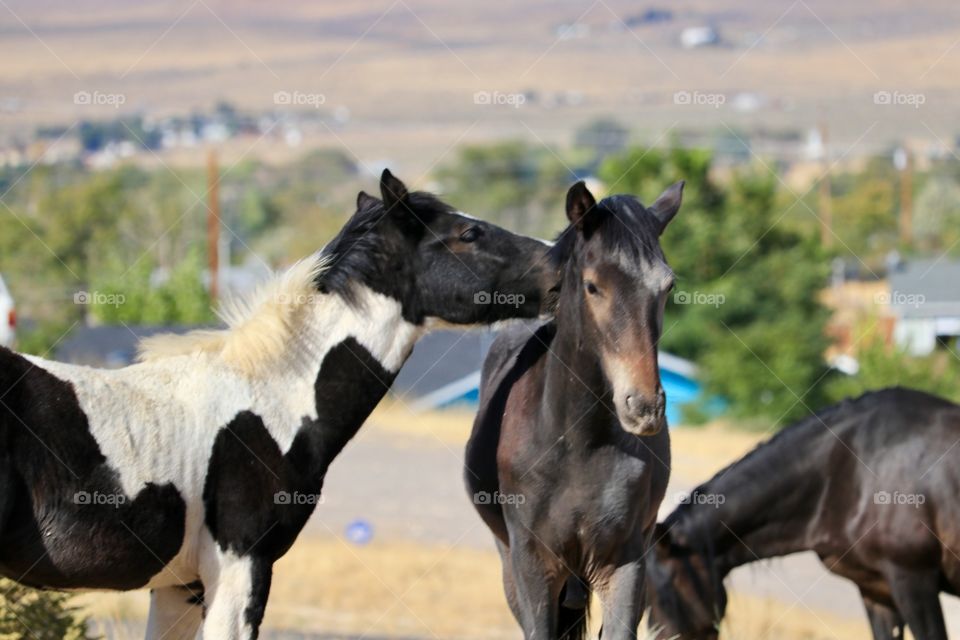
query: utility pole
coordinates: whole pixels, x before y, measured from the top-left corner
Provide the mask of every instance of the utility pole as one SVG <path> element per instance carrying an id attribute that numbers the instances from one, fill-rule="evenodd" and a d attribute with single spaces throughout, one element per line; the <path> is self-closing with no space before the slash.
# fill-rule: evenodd
<path id="1" fill-rule="evenodd" d="M 818 190 L 819 213 L 821 228 L 821 243 L 826 248 L 830 248 L 833 244 L 833 232 L 831 183 L 830 174 L 830 160 L 828 130 L 825 118 L 821 118 L 818 128 L 822 147 L 823 170 Z"/>
<path id="2" fill-rule="evenodd" d="M 913 231 L 912 224 L 913 204 L 912 200 L 914 163 L 912 154 L 908 146 L 904 145 L 894 153 L 894 163 L 900 174 L 900 206 L 899 227 L 901 243 L 908 248 L 913 243 Z"/>
<path id="3" fill-rule="evenodd" d="M 219 186 L 219 174 L 217 156 L 212 148 L 208 153 L 207 164 L 208 201 L 207 212 L 207 240 L 208 268 L 210 280 L 209 291 L 212 300 L 217 301 L 219 294 L 219 247 L 220 225 Z"/>

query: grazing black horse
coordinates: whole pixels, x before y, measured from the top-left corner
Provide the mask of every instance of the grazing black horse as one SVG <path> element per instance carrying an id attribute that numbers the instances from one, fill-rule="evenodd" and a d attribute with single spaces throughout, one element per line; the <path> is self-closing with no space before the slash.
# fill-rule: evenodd
<path id="1" fill-rule="evenodd" d="M 582 182 L 567 193 L 567 214 L 572 224 L 552 250 L 552 257 L 565 268 L 556 320 L 510 328 L 497 338 L 484 365 L 480 408 L 466 452 L 466 483 L 481 517 L 494 533 L 503 563 L 503 577 L 507 600 L 527 639 L 584 638 L 589 592 L 597 591 L 604 605 L 604 638 L 635 638 L 643 609 L 644 558 L 669 477 L 669 437 L 665 428 L 665 401 L 657 363 L 657 349 L 666 298 L 674 280 L 659 246 L 659 236 L 680 207 L 683 182 L 671 187 L 648 209 L 631 196 L 617 195 L 597 203 Z"/>
<path id="2" fill-rule="evenodd" d="M 702 485 L 658 527 L 657 542 L 648 565 L 652 627 L 661 627 L 661 638 L 703 639 L 718 638 L 717 625 L 724 614 L 727 599 L 722 579 L 734 568 L 757 560 L 808 550 L 816 552 L 828 570 L 853 581 L 860 590 L 875 639 L 902 638 L 905 623 L 918 640 L 943 640 L 947 637 L 938 592 L 957 594 L 960 587 L 960 446 L 960 406 L 919 391 L 892 387 L 832 407 L 788 427 Z"/>

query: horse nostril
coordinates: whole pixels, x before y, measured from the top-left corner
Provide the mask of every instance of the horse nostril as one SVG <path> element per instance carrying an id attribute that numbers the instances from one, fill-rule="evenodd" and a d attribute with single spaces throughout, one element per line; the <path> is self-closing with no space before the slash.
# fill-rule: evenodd
<path id="1" fill-rule="evenodd" d="M 653 408 L 653 403 L 646 401 L 645 396 L 642 394 L 634 392 L 627 395 L 625 399 L 625 403 L 628 410 L 632 413 L 639 415 L 643 415 L 649 413 Z"/>
<path id="2" fill-rule="evenodd" d="M 648 395 L 637 392 L 630 393 L 625 396 L 624 403 L 628 411 L 638 416 L 655 416 L 663 413 L 665 406 L 665 392 L 660 388 L 656 393 Z"/>

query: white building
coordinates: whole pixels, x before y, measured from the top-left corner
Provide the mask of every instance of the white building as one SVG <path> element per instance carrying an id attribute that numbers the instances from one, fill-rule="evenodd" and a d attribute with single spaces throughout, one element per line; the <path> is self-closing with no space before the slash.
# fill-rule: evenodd
<path id="1" fill-rule="evenodd" d="M 889 273 L 889 302 L 891 312 L 895 319 L 893 336 L 895 343 L 912 355 L 922 356 L 932 353 L 940 340 L 957 338 L 960 334 L 960 261 L 940 260 L 918 260 L 900 264 Z"/>

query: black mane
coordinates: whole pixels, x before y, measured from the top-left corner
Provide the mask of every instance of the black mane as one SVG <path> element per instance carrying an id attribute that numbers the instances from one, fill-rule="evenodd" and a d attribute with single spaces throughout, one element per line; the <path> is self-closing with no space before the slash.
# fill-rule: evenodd
<path id="1" fill-rule="evenodd" d="M 390 264 L 397 252 L 407 250 L 402 244 L 400 221 L 390 217 L 382 201 L 370 197 L 364 207 L 358 210 L 340 231 L 321 251 L 320 260 L 330 260 L 330 265 L 317 276 L 315 283 L 320 292 L 338 294 L 350 301 L 355 300 L 353 286 L 357 282 L 368 283 L 383 275 L 385 265 Z M 410 210 L 418 224 L 412 225 L 410 231 L 416 233 L 425 233 L 425 225 L 430 223 L 436 216 L 457 212 L 454 208 L 427 192 L 410 192 L 408 201 Z"/>
<path id="2" fill-rule="evenodd" d="M 724 480 L 742 484 L 745 479 L 730 471 L 744 472 L 748 470 L 751 476 L 771 478 L 782 475 L 791 465 L 803 462 L 806 456 L 797 452 L 810 452 L 813 438 L 827 434 L 834 436 L 833 430 L 848 417 L 855 417 L 865 411 L 863 407 L 888 402 L 893 404 L 906 403 L 911 399 L 900 397 L 909 394 L 915 402 L 919 396 L 924 404 L 947 402 L 939 398 L 915 390 L 897 387 L 883 389 L 867 392 L 855 398 L 847 398 L 837 403 L 821 409 L 784 427 L 767 440 L 760 443 L 742 457 L 726 466 L 693 490 L 702 494 L 722 493 L 715 484 Z M 682 503 L 666 518 L 665 523 L 671 526 L 679 524 L 688 516 L 699 511 L 694 503 Z"/>

